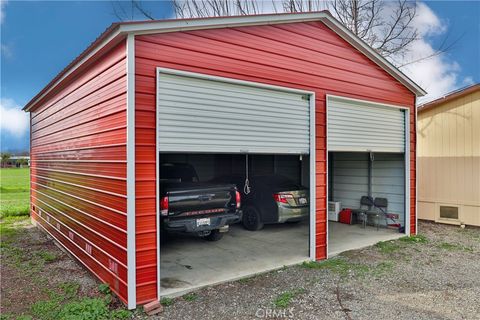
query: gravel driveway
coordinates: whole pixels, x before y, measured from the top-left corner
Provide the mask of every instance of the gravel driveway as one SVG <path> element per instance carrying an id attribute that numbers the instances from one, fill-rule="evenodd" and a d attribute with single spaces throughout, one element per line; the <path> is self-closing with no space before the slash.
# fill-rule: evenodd
<path id="1" fill-rule="evenodd" d="M 312 263 L 287 268 L 248 279 L 211 287 L 173 300 L 164 300 L 164 312 L 156 319 L 280 319 L 284 318 L 303 319 L 480 319 L 480 229 L 420 222 L 419 226 L 420 236 L 381 243 L 365 249 L 346 252 L 338 257 L 322 263 Z"/>
<path id="2" fill-rule="evenodd" d="M 361 250 L 354 250 L 323 262 L 299 265 L 257 276 L 208 288 L 171 300 L 163 300 L 164 310 L 160 315 L 148 319 L 365 319 L 480 319 L 480 228 L 466 228 L 422 222 L 419 226 L 420 235 L 383 243 Z M 74 299 L 81 300 L 103 297 L 97 291 L 98 283 L 93 276 L 59 249 L 40 231 L 29 224 L 27 220 L 23 220 L 10 236 L 6 233 L 9 229 L 2 225 L 1 276 L 1 320 L 15 317 L 24 314 L 31 314 L 38 303 L 45 307 L 49 305 L 52 293 L 61 294 L 65 284 L 75 284 Z M 142 319 L 147 318 L 140 308 L 131 315 L 124 315 L 123 319 L 131 318 Z M 119 302 L 115 300 L 107 306 L 112 310 L 121 308 Z M 70 302 L 61 300 L 58 309 Z M 52 317 L 34 316 L 39 319 Z"/>

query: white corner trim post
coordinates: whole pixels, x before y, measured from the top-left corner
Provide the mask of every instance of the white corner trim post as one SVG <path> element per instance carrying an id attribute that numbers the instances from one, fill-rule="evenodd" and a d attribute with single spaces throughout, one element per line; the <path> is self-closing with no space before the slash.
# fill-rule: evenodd
<path id="1" fill-rule="evenodd" d="M 411 225 L 410 209 L 411 207 L 411 195 L 410 166 L 410 145 L 411 141 L 410 130 L 410 110 L 405 108 L 405 153 L 404 157 L 405 163 L 405 233 L 408 237 L 411 233 L 410 231 Z"/>
<path id="2" fill-rule="evenodd" d="M 160 227 L 161 226 L 160 221 L 160 174 L 159 170 L 160 166 L 159 126 L 158 121 L 159 123 L 159 84 L 160 70 L 156 67 L 156 75 L 155 79 L 156 83 L 155 110 L 155 153 L 156 151 L 155 160 L 155 166 L 156 182 L 155 186 L 156 196 L 156 233 L 157 257 L 156 261 L 157 265 L 157 299 L 160 300 L 161 294 L 161 258 L 160 241 L 161 237 L 160 232 L 161 232 Z"/>
<path id="3" fill-rule="evenodd" d="M 133 34 L 129 34 L 126 39 L 126 73 L 127 81 L 126 85 L 127 109 L 127 135 L 126 139 L 127 145 L 127 231 L 127 263 L 128 271 L 127 275 L 128 293 L 128 309 L 134 309 L 136 306 L 136 254 L 135 197 L 135 39 Z"/>
<path id="4" fill-rule="evenodd" d="M 310 184 L 310 260 L 316 260 L 316 195 L 316 134 L 315 130 L 316 130 L 315 124 L 316 120 L 315 113 L 316 101 L 314 92 L 309 94 L 310 110 L 310 164 L 309 168 Z"/>
<path id="5" fill-rule="evenodd" d="M 326 165 L 325 163 L 326 168 L 325 173 L 326 171 L 326 192 L 325 196 L 326 214 L 325 212 L 326 218 L 326 258 L 329 259 L 329 251 L 328 249 L 329 245 L 328 241 L 329 235 L 329 211 L 328 213 L 329 208 L 328 204 L 329 200 L 329 175 L 331 174 L 329 171 L 329 160 L 328 137 L 328 116 L 329 104 L 330 98 L 329 100 L 330 95 L 326 95 L 325 100 L 325 147 Z"/>
<path id="6" fill-rule="evenodd" d="M 415 96 L 414 102 L 415 114 L 414 112 L 415 118 L 414 117 L 415 127 L 415 235 L 419 234 L 418 233 L 418 138 L 417 140 L 418 136 L 417 134 L 418 130 L 418 115 L 417 100 L 417 96 Z"/>

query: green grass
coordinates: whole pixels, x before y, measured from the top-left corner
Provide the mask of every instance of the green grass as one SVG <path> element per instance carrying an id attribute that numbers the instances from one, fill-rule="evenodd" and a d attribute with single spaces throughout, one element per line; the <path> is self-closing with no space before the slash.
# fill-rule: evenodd
<path id="1" fill-rule="evenodd" d="M 21 226 L 24 224 L 28 223 L 28 217 L 24 216 L 9 216 L 3 217 L 0 221 L 0 232 L 2 243 L 6 241 L 7 242 L 14 239 L 22 229 Z"/>
<path id="2" fill-rule="evenodd" d="M 183 297 L 184 300 L 187 301 L 191 302 L 196 300 L 198 299 L 198 295 L 195 293 L 187 293 L 189 294 L 185 294 Z"/>
<path id="3" fill-rule="evenodd" d="M 390 254 L 405 248 L 405 245 L 416 244 L 423 244 L 428 243 L 428 239 L 422 235 L 413 235 L 411 236 L 406 236 L 402 237 L 397 240 L 383 241 L 376 243 L 375 246 L 380 252 L 386 254 Z"/>
<path id="4" fill-rule="evenodd" d="M 418 234 L 418 235 L 405 236 L 400 238 L 399 241 L 406 243 L 427 243 L 428 241 L 428 239 L 423 235 Z"/>
<path id="5" fill-rule="evenodd" d="M 340 275 L 340 276 L 344 277 L 350 274 L 363 275 L 369 271 L 369 266 L 363 264 L 355 263 L 350 262 L 342 258 L 332 258 L 319 262 L 311 261 L 302 263 L 302 266 L 306 268 L 313 269 L 320 269 L 329 270 Z"/>
<path id="6" fill-rule="evenodd" d="M 445 242 L 441 242 L 437 247 L 449 251 L 460 251 L 473 252 L 473 248 L 464 246 L 462 245 Z"/>
<path id="7" fill-rule="evenodd" d="M 99 293 L 100 292 L 105 295 L 110 294 L 111 294 L 111 290 L 110 287 L 108 283 L 103 283 L 98 286 Z"/>
<path id="8" fill-rule="evenodd" d="M 41 250 L 39 251 L 37 251 L 36 254 L 46 263 L 55 261 L 57 259 L 57 255 L 56 254 L 49 251 Z"/>
<path id="9" fill-rule="evenodd" d="M 23 232 L 25 234 L 25 226 L 30 223 L 28 216 L 7 216 L 0 219 L 0 231 L 1 237 L 0 248 L 2 255 L 3 263 L 17 269 L 18 271 L 32 276 L 43 268 L 45 264 L 53 262 L 57 260 L 57 254 L 48 250 L 38 250 L 32 253 L 30 253 L 17 246 L 18 241 L 21 241 Z M 33 277 L 31 281 L 37 281 L 37 277 Z"/>
<path id="10" fill-rule="evenodd" d="M 0 171 L 0 217 L 29 215 L 29 197 L 30 183 L 29 168 L 2 168 Z"/>
<path id="11" fill-rule="evenodd" d="M 359 263 L 351 262 L 341 257 L 338 257 L 318 262 L 314 261 L 304 262 L 302 265 L 303 267 L 311 269 L 328 270 L 337 274 L 342 278 L 349 276 L 353 276 L 358 278 L 362 278 L 370 275 L 374 277 L 381 277 L 393 271 L 395 264 L 393 261 L 383 261 L 375 265 L 370 265 Z"/>
<path id="12" fill-rule="evenodd" d="M 387 254 L 392 253 L 401 249 L 401 247 L 399 243 L 395 241 L 391 240 L 393 241 L 382 241 L 375 244 L 375 247 L 379 249 L 380 251 L 381 252 Z"/>
<path id="13" fill-rule="evenodd" d="M 278 296 L 277 296 L 273 302 L 276 308 L 280 308 L 283 309 L 287 308 L 295 297 L 306 292 L 307 291 L 303 288 L 298 288 L 300 289 L 291 290 L 284 292 Z"/>
<path id="14" fill-rule="evenodd" d="M 160 302 L 163 306 L 167 306 L 174 305 L 172 304 L 176 301 L 172 298 L 164 297 L 166 298 L 161 298 Z"/>
<path id="15" fill-rule="evenodd" d="M 130 311 L 123 309 L 110 310 L 111 297 L 110 294 L 105 294 L 104 297 L 94 298 L 87 297 L 85 298 L 78 298 L 78 292 L 80 285 L 74 282 L 66 282 L 58 286 L 56 291 L 50 291 L 49 295 L 49 299 L 36 302 L 30 309 L 31 316 L 35 319 L 54 320 L 58 319 L 62 320 L 91 320 L 128 319 L 131 315 Z"/>

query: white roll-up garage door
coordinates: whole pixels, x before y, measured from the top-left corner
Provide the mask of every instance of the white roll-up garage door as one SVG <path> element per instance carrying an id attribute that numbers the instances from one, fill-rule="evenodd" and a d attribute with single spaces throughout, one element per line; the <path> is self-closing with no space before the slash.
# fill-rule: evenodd
<path id="1" fill-rule="evenodd" d="M 227 79 L 180 72 L 172 73 L 159 68 L 157 80 L 157 121 L 159 151 L 166 152 L 264 153 L 287 154 L 308 154 L 310 146 L 310 116 L 309 95 L 295 90 L 260 85 Z"/>
<path id="2" fill-rule="evenodd" d="M 336 97 L 328 97 L 327 106 L 327 142 L 329 151 L 356 151 L 363 152 L 367 151 L 376 152 L 405 152 L 405 113 L 404 109 L 361 101 Z"/>

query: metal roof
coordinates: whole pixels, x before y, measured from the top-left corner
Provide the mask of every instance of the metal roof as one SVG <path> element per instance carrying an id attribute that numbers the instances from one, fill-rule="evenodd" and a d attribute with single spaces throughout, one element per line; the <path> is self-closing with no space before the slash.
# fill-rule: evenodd
<path id="1" fill-rule="evenodd" d="M 429 102 L 423 104 L 418 107 L 418 112 L 422 112 L 428 110 L 444 103 L 448 102 L 452 100 L 480 90 L 480 83 L 477 83 L 472 85 L 455 90 L 441 97 Z"/>
<path id="2" fill-rule="evenodd" d="M 84 67 L 86 62 L 96 54 L 113 46 L 130 34 L 135 35 L 194 30 L 259 25 L 268 25 L 301 22 L 321 21 L 341 37 L 372 60 L 416 95 L 421 97 L 427 93 L 417 84 L 344 26 L 327 11 L 318 12 L 249 15 L 208 18 L 178 19 L 139 21 L 114 23 L 107 29 L 51 81 L 34 97 L 26 104 L 23 110 L 28 111 L 60 84 L 77 69 Z"/>

